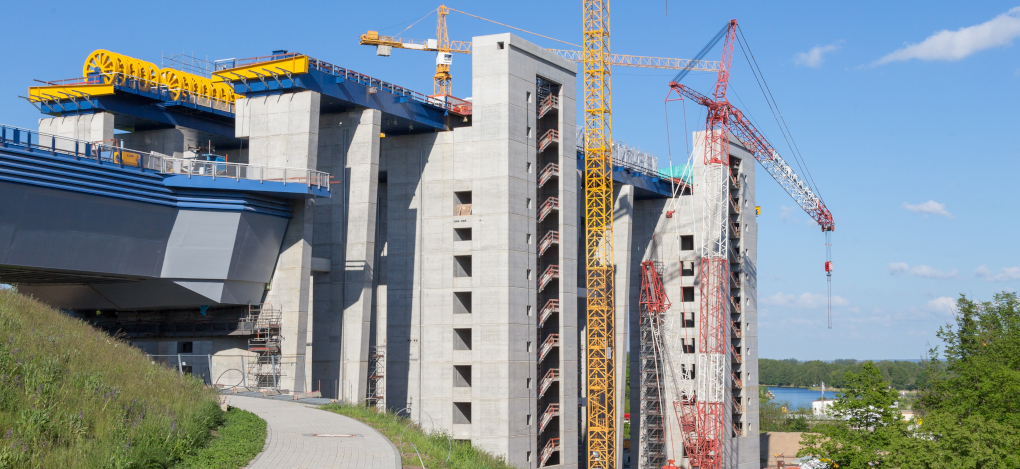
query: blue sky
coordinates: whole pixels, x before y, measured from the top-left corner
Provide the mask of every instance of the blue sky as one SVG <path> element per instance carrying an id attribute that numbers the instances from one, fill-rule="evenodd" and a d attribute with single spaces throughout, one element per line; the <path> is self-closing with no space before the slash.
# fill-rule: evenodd
<path id="1" fill-rule="evenodd" d="M 613 3 L 613 52 L 691 58 L 729 18 L 737 18 L 836 222 L 833 256 L 834 329 L 825 329 L 824 236 L 762 169 L 758 171 L 759 247 L 760 356 L 770 358 L 918 358 L 937 341 L 934 331 L 952 317 L 951 302 L 961 293 L 984 300 L 1000 290 L 1015 290 L 1020 282 L 1020 258 L 1014 245 L 1018 219 L 1005 209 L 1013 204 L 1018 161 L 1020 61 L 1020 10 L 1017 3 L 984 2 L 668 2 L 639 2 Z M 54 1 L 41 6 L 23 2 L 5 5 L 6 26 L 0 30 L 8 70 L 0 78 L 0 122 L 34 128 L 38 113 L 20 98 L 35 78 L 51 80 L 78 76 L 87 53 L 103 48 L 159 63 L 161 53 L 186 51 L 212 59 L 261 55 L 282 47 L 429 93 L 434 57 L 426 53 L 396 50 L 390 58 L 375 57 L 373 48 L 357 45 L 358 35 L 371 28 L 393 35 L 437 4 L 380 0 L 372 2 L 246 2 L 243 11 L 226 2 L 131 3 L 92 1 L 83 14 L 81 3 Z M 658 154 L 664 166 L 668 152 L 663 102 L 672 72 L 620 67 L 613 70 L 614 137 Z M 580 2 L 456 2 L 448 6 L 574 43 L 580 43 Z M 739 50 L 734 57 L 730 100 L 753 116 L 761 129 L 787 158 L 791 157 Z M 503 32 L 507 29 L 453 12 L 449 19 L 451 39 Z M 457 55 L 453 67 L 455 96 L 470 96 L 470 57 Z M 670 107 L 674 159 L 683 153 L 683 108 Z M 427 17 L 404 35 L 413 38 L 434 38 L 434 16 Z M 715 77 L 694 74 L 685 82 L 707 93 Z M 688 105 L 687 131 L 702 126 L 703 115 Z M 558 43 L 524 36 L 548 48 Z"/>

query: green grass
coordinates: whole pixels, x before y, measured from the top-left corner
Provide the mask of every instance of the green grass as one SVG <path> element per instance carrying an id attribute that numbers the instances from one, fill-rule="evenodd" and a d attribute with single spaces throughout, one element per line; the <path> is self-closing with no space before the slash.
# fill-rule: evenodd
<path id="1" fill-rule="evenodd" d="M 257 416 L 241 409 L 231 407 L 226 414 L 226 419 L 223 426 L 214 431 L 214 438 L 204 447 L 200 449 L 195 453 L 186 457 L 176 467 L 183 468 L 224 469 L 235 469 L 243 467 L 262 450 L 267 434 L 266 422 Z"/>
<path id="2" fill-rule="evenodd" d="M 141 351 L 90 326 L 8 289 L 0 289 L 0 468 L 164 468 L 173 466 L 210 440 L 210 432 L 223 422 L 224 414 L 218 406 L 216 390 L 204 387 L 199 379 L 151 363 Z"/>
<path id="3" fill-rule="evenodd" d="M 328 404 L 321 408 L 353 418 L 369 425 L 391 440 L 402 454 L 402 464 L 406 466 L 421 467 L 415 447 L 420 454 L 426 468 L 501 469 L 513 469 L 503 459 L 472 446 L 469 442 L 453 440 L 449 463 L 445 463 L 451 444 L 446 434 L 437 432 L 427 433 L 420 427 L 413 424 L 408 427 L 410 420 L 403 416 L 399 417 L 389 412 L 381 412 L 362 406 L 355 406 L 340 404 Z M 406 426 L 408 430 L 403 433 L 403 442 L 401 442 L 401 434 Z"/>

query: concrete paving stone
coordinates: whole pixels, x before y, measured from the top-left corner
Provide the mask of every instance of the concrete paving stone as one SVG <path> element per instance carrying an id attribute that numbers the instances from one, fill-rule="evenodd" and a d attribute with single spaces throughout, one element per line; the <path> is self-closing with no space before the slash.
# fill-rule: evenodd
<path id="1" fill-rule="evenodd" d="M 286 401 L 231 395 L 227 397 L 229 405 L 254 413 L 267 422 L 267 438 L 264 448 L 246 468 L 253 469 L 297 469 L 326 467 L 345 469 L 400 469 L 400 456 L 395 446 L 385 437 L 367 425 L 344 416 L 315 408 L 303 402 L 320 402 L 320 399 L 306 399 L 302 401 Z M 326 434 L 339 436 L 313 436 L 316 434 Z"/>

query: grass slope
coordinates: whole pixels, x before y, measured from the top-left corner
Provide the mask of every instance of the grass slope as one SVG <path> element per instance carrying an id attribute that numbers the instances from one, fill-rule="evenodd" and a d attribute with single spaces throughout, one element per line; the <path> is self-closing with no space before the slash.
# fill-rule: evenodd
<path id="1" fill-rule="evenodd" d="M 188 456 L 176 466 L 179 468 L 232 469 L 243 467 L 262 450 L 267 434 L 267 425 L 265 421 L 252 413 L 236 408 L 231 407 L 226 414 L 226 419 L 222 427 L 213 432 L 214 437 L 207 446 L 200 449 L 194 454 Z"/>
<path id="2" fill-rule="evenodd" d="M 9 290 L 0 289 L 0 467 L 53 468 L 154 468 L 171 467 L 210 439 L 210 431 L 222 424 L 224 416 L 217 404 L 215 391 L 204 387 L 200 380 L 150 363 L 142 352 L 81 322 Z"/>
<path id="3" fill-rule="evenodd" d="M 447 440 L 447 435 L 439 432 L 427 433 L 420 427 L 412 424 L 408 427 L 410 420 L 402 416 L 397 416 L 389 412 L 381 412 L 362 406 L 354 406 L 342 404 L 330 404 L 321 407 L 323 409 L 353 418 L 369 425 L 384 435 L 394 443 L 402 455 L 402 464 L 406 467 L 421 467 L 422 461 L 426 468 L 483 469 L 513 469 L 504 460 L 472 446 L 468 441 Z M 415 450 L 415 446 L 422 457 L 420 463 Z M 444 464 L 449 453 L 450 461 Z M 400 440 L 403 431 L 403 441 Z M 452 455 L 450 453 L 452 441 Z"/>

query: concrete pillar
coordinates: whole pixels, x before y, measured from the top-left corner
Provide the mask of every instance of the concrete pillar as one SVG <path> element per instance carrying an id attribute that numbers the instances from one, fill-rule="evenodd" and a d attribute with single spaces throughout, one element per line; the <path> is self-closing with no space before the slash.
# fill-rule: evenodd
<path id="1" fill-rule="evenodd" d="M 614 216 L 613 227 L 615 274 L 614 272 L 615 308 L 615 363 L 617 414 L 617 456 L 616 467 L 624 467 L 623 425 L 625 404 L 625 389 L 629 384 L 626 380 L 628 322 L 632 306 L 636 308 L 630 301 L 631 281 L 631 252 L 634 200 L 634 187 L 630 185 L 614 185 Z M 637 438 L 632 438 L 632 449 Z M 632 368 L 632 374 L 636 374 L 637 370 Z M 632 415 L 636 409 L 631 407 Z M 633 424 L 631 434 L 635 433 Z"/>
<path id="2" fill-rule="evenodd" d="M 373 278 L 375 253 L 381 112 L 368 109 L 363 111 L 324 115 L 320 119 L 319 156 L 318 169 L 334 175 L 334 198 L 320 201 L 316 210 L 314 257 L 331 259 L 330 272 L 315 278 L 319 285 L 315 313 L 318 335 L 313 369 L 314 379 L 331 384 L 327 391 L 331 396 L 355 403 L 366 396 L 373 297 Z"/>
<path id="3" fill-rule="evenodd" d="M 38 132 L 74 139 L 95 142 L 114 139 L 114 115 L 106 112 L 97 112 L 89 114 L 38 119 Z M 59 139 L 57 145 L 58 149 L 74 150 L 72 142 L 68 148 L 63 148 L 62 143 Z"/>
<path id="4" fill-rule="evenodd" d="M 281 306 L 283 316 L 281 332 L 282 337 L 283 375 L 281 389 L 304 391 L 311 389 L 311 328 L 313 315 L 309 306 L 312 299 L 311 262 L 313 199 L 300 199 L 292 203 L 292 216 L 285 235 L 266 302 Z M 306 91 L 302 92 L 242 99 L 237 102 L 236 132 L 238 137 L 248 137 L 250 142 L 249 158 L 251 164 L 306 169 L 316 169 L 318 141 L 320 93 Z"/>
<path id="5" fill-rule="evenodd" d="M 200 140 L 197 130 L 181 127 L 176 128 L 141 131 L 117 136 L 124 142 L 124 147 L 136 150 L 151 151 L 178 158 L 189 156 L 194 157 L 194 152 L 188 149 L 199 146 L 206 147 L 209 143 Z"/>

